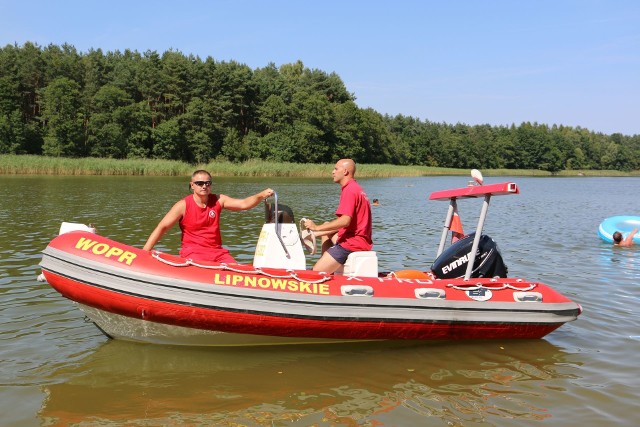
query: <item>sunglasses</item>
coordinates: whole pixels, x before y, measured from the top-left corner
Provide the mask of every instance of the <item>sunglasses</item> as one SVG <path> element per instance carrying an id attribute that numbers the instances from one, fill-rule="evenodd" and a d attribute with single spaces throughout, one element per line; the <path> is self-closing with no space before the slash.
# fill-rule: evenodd
<path id="1" fill-rule="evenodd" d="M 198 186 L 200 187 L 209 186 L 209 188 L 212 184 L 212 181 L 208 180 L 209 181 L 194 181 L 193 183 Z"/>

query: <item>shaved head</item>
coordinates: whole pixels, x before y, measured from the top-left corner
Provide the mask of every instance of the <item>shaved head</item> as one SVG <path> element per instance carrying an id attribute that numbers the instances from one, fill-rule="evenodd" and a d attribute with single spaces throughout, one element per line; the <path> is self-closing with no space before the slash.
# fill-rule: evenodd
<path id="1" fill-rule="evenodd" d="M 344 185 L 350 180 L 354 178 L 355 174 L 356 168 L 355 162 L 351 159 L 340 159 L 336 164 L 332 173 L 333 178 L 334 182 Z"/>
<path id="2" fill-rule="evenodd" d="M 339 161 L 344 169 L 348 171 L 353 178 L 354 174 L 355 176 L 356 166 L 355 162 L 351 159 L 341 159 Z"/>

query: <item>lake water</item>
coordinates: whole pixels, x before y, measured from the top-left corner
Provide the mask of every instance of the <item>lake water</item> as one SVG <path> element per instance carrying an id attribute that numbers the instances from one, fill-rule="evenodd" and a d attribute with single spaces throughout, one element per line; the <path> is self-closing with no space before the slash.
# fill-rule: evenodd
<path id="1" fill-rule="evenodd" d="M 187 192 L 187 178 L 0 176 L 0 425 L 5 426 L 183 426 L 571 426 L 640 425 L 638 405 L 640 345 L 640 247 L 615 248 L 597 238 L 597 227 L 605 217 L 623 214 L 640 215 L 639 178 L 533 178 L 485 177 L 486 183 L 512 180 L 520 186 L 521 195 L 492 198 L 485 231 L 498 242 L 511 276 L 522 276 L 549 284 L 584 306 L 584 314 L 541 340 L 461 342 L 392 343 L 248 348 L 184 348 L 109 341 L 74 305 L 37 278 L 42 251 L 64 221 L 91 223 L 105 236 L 140 247 L 168 208 Z M 375 244 L 381 270 L 428 267 L 435 257 L 447 203 L 427 201 L 431 191 L 467 185 L 465 176 L 359 180 L 371 199 L 380 198 L 381 206 L 373 207 Z M 214 191 L 238 197 L 252 194 L 268 186 L 277 190 L 280 202 L 294 209 L 295 218 L 331 219 L 339 197 L 339 187 L 327 180 L 244 179 L 214 179 Z M 238 261 L 250 263 L 265 214 L 262 206 L 248 212 L 223 212 L 223 239 Z M 459 201 L 465 231 L 472 230 L 480 207 L 473 201 Z M 179 236 L 177 227 L 164 237 L 156 249 L 177 253 Z"/>

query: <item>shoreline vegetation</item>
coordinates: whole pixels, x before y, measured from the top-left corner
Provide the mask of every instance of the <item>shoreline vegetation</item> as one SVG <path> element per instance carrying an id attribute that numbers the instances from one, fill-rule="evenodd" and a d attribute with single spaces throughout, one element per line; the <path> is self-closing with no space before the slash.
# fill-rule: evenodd
<path id="1" fill-rule="evenodd" d="M 254 68 L 236 61 L 218 61 L 209 55 L 206 59 L 176 51 L 103 51 L 99 48 L 80 53 L 71 44 L 41 46 L 28 42 L 0 47 L 0 154 L 40 155 L 58 158 L 145 159 L 168 160 L 205 165 L 215 161 L 223 174 L 311 176 L 324 173 L 325 166 L 344 156 L 368 166 L 361 171 L 372 176 L 442 174 L 481 168 L 487 172 L 507 168 L 507 175 L 523 169 L 527 175 L 575 175 L 577 171 L 631 171 L 640 169 L 640 135 L 604 134 L 586 128 L 526 121 L 496 125 L 436 122 L 420 117 L 384 114 L 356 103 L 357 98 L 337 73 L 306 67 L 302 61 Z M 155 164 L 115 164 L 96 168 L 103 173 L 158 173 Z M 91 166 L 62 166 L 59 171 L 73 170 L 77 173 L 95 168 Z M 175 166 L 166 164 L 159 166 L 160 174 L 166 168 L 173 174 Z M 232 162 L 226 166 L 220 159 Z"/>
<path id="2" fill-rule="evenodd" d="M 325 178 L 331 171 L 335 164 L 306 164 L 252 160 L 237 163 L 226 160 L 218 160 L 203 164 L 193 164 L 179 161 L 147 159 L 122 159 L 50 157 L 35 155 L 0 155 L 0 175 L 52 175 L 167 176 L 189 176 L 196 169 L 206 169 L 215 177 L 280 177 Z M 469 169 L 419 166 L 404 166 L 385 164 L 358 164 L 357 178 L 379 178 L 424 176 L 469 175 Z M 482 172 L 491 176 L 576 176 L 621 177 L 640 176 L 640 170 L 625 172 L 613 170 L 564 170 L 554 174 L 541 170 L 499 169 L 483 169 Z"/>

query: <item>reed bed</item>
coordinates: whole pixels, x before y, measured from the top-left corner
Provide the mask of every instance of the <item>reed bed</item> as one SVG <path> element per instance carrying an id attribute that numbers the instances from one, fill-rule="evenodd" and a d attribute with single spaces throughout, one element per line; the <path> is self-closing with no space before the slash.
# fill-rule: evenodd
<path id="1" fill-rule="evenodd" d="M 258 160 L 251 160 L 240 164 L 226 161 L 215 161 L 202 167 L 215 176 L 275 177 L 290 177 L 313 178 L 329 176 L 335 164 L 304 164 L 273 162 Z M 378 164 L 358 164 L 357 169 L 357 176 L 365 178 L 377 178 L 407 176 L 450 175 L 468 175 L 468 170 L 414 166 L 401 166 Z"/>
<path id="2" fill-rule="evenodd" d="M 176 176 L 189 175 L 194 167 L 182 162 L 162 160 L 132 159 L 74 158 L 50 157 L 31 155 L 0 155 L 0 174 L 30 174 L 53 175 L 135 175 Z"/>
<path id="3" fill-rule="evenodd" d="M 50 157 L 31 155 L 0 155 L 0 175 L 20 174 L 35 175 L 135 175 L 158 176 L 189 176 L 195 169 L 207 169 L 213 176 L 226 177 L 282 177 L 323 178 L 329 176 L 335 164 L 304 164 L 251 160 L 241 163 L 235 163 L 224 160 L 218 160 L 203 164 L 195 165 L 183 162 L 153 159 L 132 159 L 72 158 Z M 378 178 L 397 177 L 469 175 L 469 169 L 443 168 L 420 166 L 400 166 L 384 164 L 359 164 L 357 168 L 357 176 L 363 178 Z M 556 174 L 556 176 L 640 176 L 640 171 L 625 172 L 617 171 L 575 170 L 565 170 Z M 549 172 L 538 170 L 489 169 L 482 172 L 488 176 L 553 176 Z"/>
<path id="4" fill-rule="evenodd" d="M 205 164 L 194 165 L 177 161 L 138 159 L 61 158 L 30 155 L 0 155 L 0 174 L 82 175 L 136 175 L 159 176 L 187 176 L 197 169 L 207 169 L 213 176 L 226 177 L 287 177 L 316 178 L 329 176 L 335 164 L 303 164 L 254 160 L 239 163 L 235 163 L 224 160 L 218 160 Z M 358 165 L 357 176 L 365 178 L 378 177 L 444 175 L 459 175 L 468 174 L 468 170 L 414 166 L 402 166 L 371 164 Z"/>

